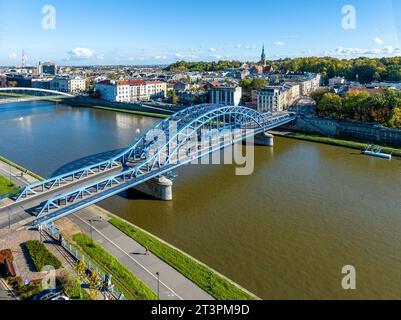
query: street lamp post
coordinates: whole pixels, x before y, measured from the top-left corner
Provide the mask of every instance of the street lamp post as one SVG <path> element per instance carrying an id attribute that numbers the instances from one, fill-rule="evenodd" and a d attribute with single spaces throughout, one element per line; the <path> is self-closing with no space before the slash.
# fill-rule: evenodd
<path id="1" fill-rule="evenodd" d="M 101 220 L 95 219 L 90 219 L 88 220 L 90 224 L 90 232 L 91 242 L 91 246 L 93 246 L 93 222 L 101 222 Z"/>
<path id="2" fill-rule="evenodd" d="M 157 294 L 159 300 L 160 298 L 160 273 L 158 272 L 156 272 L 157 280 Z"/>

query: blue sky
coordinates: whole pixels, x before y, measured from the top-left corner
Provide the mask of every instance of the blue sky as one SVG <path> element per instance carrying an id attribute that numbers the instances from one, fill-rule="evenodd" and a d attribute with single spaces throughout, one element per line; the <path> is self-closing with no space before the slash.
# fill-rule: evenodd
<path id="1" fill-rule="evenodd" d="M 0 0 L 0 65 L 16 65 L 20 64 L 22 48 L 27 52 L 29 64 L 34 65 L 40 60 L 53 60 L 60 64 L 76 65 L 95 64 L 164 64 L 179 60 L 197 61 L 202 60 L 235 59 L 255 61 L 260 57 L 261 46 L 265 44 L 268 59 L 315 55 L 327 55 L 347 58 L 364 55 L 371 56 L 388 56 L 400 54 L 401 16 L 401 0 L 285 0 L 281 1 L 259 0 L 163 0 L 142 1 L 136 0 L 102 1 L 88 0 Z M 56 10 L 56 30 L 47 30 L 42 28 L 42 9 L 44 5 L 52 5 Z M 356 10 L 356 28 L 352 30 L 342 29 L 342 7 L 351 4 Z"/>

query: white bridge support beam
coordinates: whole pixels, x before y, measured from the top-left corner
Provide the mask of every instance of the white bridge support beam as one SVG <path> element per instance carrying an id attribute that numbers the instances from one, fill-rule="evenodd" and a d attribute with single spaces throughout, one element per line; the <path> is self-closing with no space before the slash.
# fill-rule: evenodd
<path id="1" fill-rule="evenodd" d="M 268 132 L 262 132 L 264 133 L 257 134 L 255 137 L 255 145 L 264 146 L 274 147 L 274 136 Z"/>
<path id="2" fill-rule="evenodd" d="M 138 185 L 132 188 L 157 199 L 165 201 L 169 201 L 173 200 L 173 195 L 172 190 L 173 182 L 169 179 L 164 176 L 162 176 L 147 181 Z"/>

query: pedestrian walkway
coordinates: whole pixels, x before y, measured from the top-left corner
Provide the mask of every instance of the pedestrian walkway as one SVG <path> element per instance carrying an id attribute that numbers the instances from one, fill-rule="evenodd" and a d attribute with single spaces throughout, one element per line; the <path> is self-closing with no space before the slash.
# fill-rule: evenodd
<path id="1" fill-rule="evenodd" d="M 157 294 L 159 283 L 159 295 L 162 300 L 214 300 L 211 296 L 169 265 L 150 252 L 146 253 L 146 248 L 145 248 L 113 226 L 107 221 L 108 217 L 96 206 L 92 206 L 68 218 L 61 221 L 61 228 L 64 229 L 64 224 L 68 224 L 68 219 L 81 229 L 81 230 L 90 235 L 92 233 L 93 239 L 97 242 L 124 265 L 134 274 L 150 287 Z M 157 273 L 159 273 L 160 281 L 158 284 Z"/>

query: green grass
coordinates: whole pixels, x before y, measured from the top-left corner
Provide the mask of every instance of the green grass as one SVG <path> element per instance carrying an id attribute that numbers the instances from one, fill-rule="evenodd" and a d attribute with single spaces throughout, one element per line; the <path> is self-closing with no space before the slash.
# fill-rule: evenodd
<path id="1" fill-rule="evenodd" d="M 315 142 L 344 147 L 360 150 L 364 150 L 368 147 L 368 143 L 359 142 L 350 140 L 346 140 L 338 138 L 331 138 L 317 135 L 313 134 L 309 134 L 294 132 L 289 132 L 280 136 L 291 138 L 309 141 Z M 395 156 L 401 157 L 401 149 L 392 148 L 388 147 L 384 147 L 381 152 L 387 153 L 391 153 Z M 374 147 L 379 147 L 378 145 Z"/>
<path id="2" fill-rule="evenodd" d="M 0 92 L 0 96 L 13 97 L 19 98 L 26 97 L 31 97 L 35 95 L 23 94 L 7 92 Z M 18 88 L 15 88 L 13 89 L 18 90 Z"/>
<path id="3" fill-rule="evenodd" d="M 0 157 L 0 161 L 1 161 L 12 166 L 13 167 L 31 176 L 40 181 L 44 181 L 45 179 L 42 177 L 36 174 L 21 166 L 16 164 L 13 162 L 1 156 Z"/>
<path id="4" fill-rule="evenodd" d="M 94 241 L 91 244 L 91 239 L 85 234 L 81 233 L 73 236 L 73 239 L 82 251 L 88 255 L 92 260 L 106 272 L 113 276 L 113 282 L 118 290 L 124 293 L 127 299 L 132 300 L 158 300 L 157 295 L 144 283 L 133 274 L 113 256 L 102 247 Z"/>
<path id="5" fill-rule="evenodd" d="M 69 298 L 70 298 L 74 300 L 92 300 L 90 296 L 87 291 L 83 288 L 81 288 L 81 286 L 80 282 L 76 281 L 75 281 L 74 285 L 66 290 L 65 291 Z"/>
<path id="6" fill-rule="evenodd" d="M 56 269 L 61 268 L 62 264 L 45 246 L 45 245 L 38 241 L 34 240 L 35 241 L 28 241 L 24 243 L 24 245 L 28 251 L 28 252 L 37 272 L 39 272 L 46 266 L 52 266 Z"/>
<path id="7" fill-rule="evenodd" d="M 15 191 L 17 193 L 19 189 L 18 187 L 11 182 L 10 184 L 10 180 L 0 175 L 0 196 L 5 194 L 12 193 Z"/>
<path id="8" fill-rule="evenodd" d="M 137 228 L 132 225 L 114 217 L 108 221 L 125 234 L 150 250 L 154 254 L 171 266 L 212 296 L 219 300 L 254 300 L 255 298 L 215 272 L 206 266 L 196 261 L 192 258 L 184 253 L 164 243 L 147 233 Z"/>

